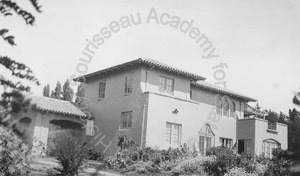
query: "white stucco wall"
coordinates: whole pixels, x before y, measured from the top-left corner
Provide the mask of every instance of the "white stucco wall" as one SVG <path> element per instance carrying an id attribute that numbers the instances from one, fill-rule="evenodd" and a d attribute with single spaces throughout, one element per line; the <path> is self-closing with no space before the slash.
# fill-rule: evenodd
<path id="1" fill-rule="evenodd" d="M 249 119 L 241 119 L 238 121 L 237 130 L 237 138 L 240 139 L 251 139 L 251 154 L 252 156 L 259 155 L 262 153 L 263 140 L 265 140 L 270 139 L 275 140 L 281 144 L 281 148 L 283 149 L 287 149 L 287 142 L 288 138 L 287 134 L 288 130 L 287 129 L 287 125 L 279 123 L 277 123 L 277 127 L 276 131 L 271 132 L 273 131 L 268 130 L 268 121 L 263 119 L 253 118 Z"/>

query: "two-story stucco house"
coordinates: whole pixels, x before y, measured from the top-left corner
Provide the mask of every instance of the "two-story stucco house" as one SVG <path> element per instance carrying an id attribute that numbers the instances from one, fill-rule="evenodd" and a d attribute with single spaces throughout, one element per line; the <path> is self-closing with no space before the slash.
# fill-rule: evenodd
<path id="1" fill-rule="evenodd" d="M 94 133 L 86 138 L 101 151 L 115 150 L 116 142 L 119 135 L 126 134 L 143 147 L 148 146 L 157 147 L 162 149 L 166 149 L 170 147 L 177 147 L 185 143 L 195 150 L 204 153 L 209 147 L 222 145 L 235 148 L 240 153 L 245 152 L 255 156 L 263 153 L 267 156 L 271 156 L 270 151 L 276 147 L 287 148 L 287 126 L 282 124 L 277 124 L 277 128 L 269 129 L 267 120 L 253 118 L 252 115 L 262 113 L 246 104 L 257 100 L 233 91 L 216 86 L 205 82 L 206 78 L 153 60 L 145 59 L 138 59 L 89 74 L 73 80 L 85 83 L 85 97 L 82 103 L 93 115 L 94 119 L 88 124 L 94 124 Z"/>

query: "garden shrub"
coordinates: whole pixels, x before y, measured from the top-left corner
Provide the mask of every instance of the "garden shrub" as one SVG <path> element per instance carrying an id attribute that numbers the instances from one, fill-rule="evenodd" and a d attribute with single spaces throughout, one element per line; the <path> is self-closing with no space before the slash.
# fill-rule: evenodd
<path id="1" fill-rule="evenodd" d="M 252 173 L 245 172 L 247 171 L 243 168 L 239 167 L 235 167 L 231 169 L 223 176 L 257 176 L 256 174 Z"/>
<path id="2" fill-rule="evenodd" d="M 30 152 L 27 146 L 21 141 L 16 134 L 15 134 L 10 130 L 0 127 L 0 175 L 3 176 L 13 176 L 11 175 L 25 176 L 29 175 L 30 171 L 30 168 L 29 163 L 31 159 Z"/>
<path id="3" fill-rule="evenodd" d="M 216 160 L 215 158 L 214 162 L 208 162 L 204 163 L 205 167 L 205 171 L 212 175 L 223 175 L 238 164 L 239 160 L 238 159 L 238 155 L 236 154 L 230 149 L 226 147 L 222 146 L 218 147 L 213 147 L 211 148 L 206 152 L 207 156 L 211 156 L 212 155 L 216 156 Z"/>
<path id="4" fill-rule="evenodd" d="M 214 162 L 215 158 L 214 156 L 208 156 L 210 157 L 204 156 L 198 156 L 196 157 L 193 156 L 189 157 L 182 158 L 182 160 L 177 163 L 177 166 L 172 169 L 173 173 L 190 174 L 195 174 L 195 173 L 199 174 L 204 173 L 204 163 L 210 163 Z"/>
<path id="5" fill-rule="evenodd" d="M 169 148 L 168 150 L 160 150 L 156 148 L 148 147 L 144 148 L 140 148 L 134 141 L 126 136 L 120 136 L 117 144 L 118 148 L 117 152 L 113 155 L 106 157 L 104 161 L 107 167 L 122 172 L 130 172 L 134 171 L 138 173 L 145 173 L 147 172 L 154 173 L 162 171 L 171 171 L 179 162 L 185 158 L 192 157 L 196 156 L 196 154 L 190 151 L 186 144 L 178 148 L 174 149 Z"/>
<path id="6" fill-rule="evenodd" d="M 121 172 L 128 172 L 129 170 L 128 168 L 135 163 L 132 159 L 130 155 L 130 154 L 129 150 L 125 149 L 120 151 L 119 152 L 118 150 L 116 154 L 109 156 L 104 159 L 104 163 L 106 163 L 106 166 L 109 168 L 120 171 Z"/>
<path id="7" fill-rule="evenodd" d="M 294 164 L 291 160 L 287 159 L 286 159 L 282 156 L 283 152 L 283 150 L 281 149 L 276 149 L 272 151 L 273 156 L 269 161 L 267 164 L 267 166 L 266 170 L 264 174 L 265 176 L 282 175 L 291 175 L 288 170 L 289 166 L 293 165 Z"/>
<path id="8" fill-rule="evenodd" d="M 88 150 L 87 154 L 87 158 L 88 160 L 92 160 L 103 161 L 104 157 L 104 154 L 102 152 L 98 152 L 94 149 L 96 148 L 92 148 Z"/>
<path id="9" fill-rule="evenodd" d="M 58 173 L 55 175 L 70 176 L 78 175 L 78 173 L 80 168 L 84 163 L 85 159 L 86 159 L 88 154 L 88 150 L 85 143 L 81 144 L 78 139 L 76 139 L 71 136 L 63 136 L 63 137 L 59 139 L 57 144 L 56 145 L 54 153 L 56 158 L 59 162 L 60 168 L 54 168 Z"/>

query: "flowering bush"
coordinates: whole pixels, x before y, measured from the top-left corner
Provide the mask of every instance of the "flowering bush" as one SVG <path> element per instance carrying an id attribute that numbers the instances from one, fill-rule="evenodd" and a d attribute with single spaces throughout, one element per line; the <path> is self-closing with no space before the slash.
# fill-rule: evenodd
<path id="1" fill-rule="evenodd" d="M 11 131 L 0 127 L 0 175 L 8 176 L 12 175 L 16 175 L 21 176 L 29 175 L 29 163 L 31 159 L 30 154 L 30 152 L 27 146 Z"/>
<path id="2" fill-rule="evenodd" d="M 192 174 L 197 173 L 199 174 L 204 172 L 204 167 L 205 163 L 211 163 L 215 161 L 215 157 L 213 156 L 208 156 L 210 157 L 204 156 L 199 156 L 195 157 L 190 157 L 184 158 L 176 164 L 178 165 L 171 170 L 174 172 L 176 172 L 184 174 Z"/>
<path id="3" fill-rule="evenodd" d="M 231 169 L 223 176 L 257 176 L 256 174 L 252 173 L 247 173 L 245 169 L 240 167 L 235 167 Z"/>

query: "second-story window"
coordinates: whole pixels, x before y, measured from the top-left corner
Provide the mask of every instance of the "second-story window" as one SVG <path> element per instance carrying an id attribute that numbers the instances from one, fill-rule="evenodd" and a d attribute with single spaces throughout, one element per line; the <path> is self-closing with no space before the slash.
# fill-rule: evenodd
<path id="1" fill-rule="evenodd" d="M 131 94 L 133 89 L 133 73 L 129 73 L 131 74 L 127 74 L 125 78 L 125 94 Z"/>
<path id="2" fill-rule="evenodd" d="M 100 81 L 99 84 L 98 98 L 101 99 L 105 98 L 105 93 L 106 85 L 106 81 L 104 80 L 102 81 Z"/>
<path id="3" fill-rule="evenodd" d="M 160 91 L 164 91 L 168 93 L 173 93 L 174 91 L 174 79 L 169 78 L 162 76 L 160 76 L 159 81 L 159 89 Z"/>
<path id="4" fill-rule="evenodd" d="M 236 115 L 235 112 L 236 114 L 236 106 L 235 102 L 232 101 L 231 103 L 230 112 L 230 117 L 234 117 L 235 119 Z"/>

